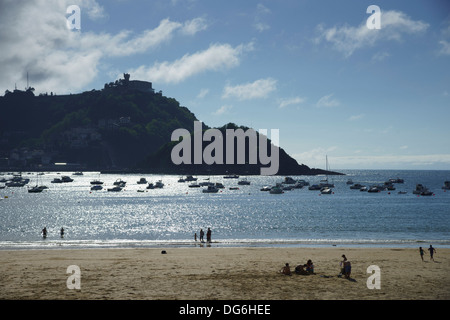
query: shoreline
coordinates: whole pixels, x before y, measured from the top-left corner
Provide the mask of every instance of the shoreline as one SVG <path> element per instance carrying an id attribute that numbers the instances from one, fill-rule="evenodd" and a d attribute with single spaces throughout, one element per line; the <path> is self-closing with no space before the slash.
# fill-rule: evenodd
<path id="1" fill-rule="evenodd" d="M 323 249 L 332 248 L 343 249 L 347 248 L 362 249 L 417 249 L 420 247 L 424 247 L 428 248 L 430 244 L 441 249 L 450 249 L 450 244 L 442 240 L 436 240 L 401 242 L 394 240 L 375 242 L 369 241 L 344 242 L 325 240 L 327 241 L 321 241 L 281 240 L 252 241 L 214 240 L 211 243 L 188 240 L 172 240 L 168 241 L 154 240 L 62 240 L 58 239 L 50 240 L 46 239 L 41 242 L 37 241 L 32 242 L 30 241 L 0 241 L 0 251 L 17 250 L 80 250 L 102 249 L 106 250 L 111 249 L 152 249 L 169 248 L 178 249 L 201 248 L 205 247 L 212 248 L 252 248 L 261 249 L 266 248 L 307 249 L 312 248 Z"/>
<path id="2" fill-rule="evenodd" d="M 434 262 L 429 260 L 428 246 L 424 245 L 426 253 L 422 263 L 418 249 L 409 248 L 299 247 L 197 247 L 181 248 L 171 247 L 149 248 L 67 248 L 56 250 L 39 249 L 23 250 L 0 250 L 0 281 L 2 285 L 0 299 L 25 300 L 242 300 L 419 300 L 450 300 L 450 249 L 437 247 Z M 300 275 L 284 276 L 278 272 L 288 262 L 293 270 L 297 264 L 303 264 L 310 258 L 315 265 L 315 275 Z M 380 268 L 380 289 L 367 288 L 368 268 L 374 265 Z M 68 289 L 67 282 L 72 273 L 67 273 L 67 267 L 77 265 L 80 271 L 80 289 Z M 351 280 L 338 277 L 342 253 L 352 262 Z"/>

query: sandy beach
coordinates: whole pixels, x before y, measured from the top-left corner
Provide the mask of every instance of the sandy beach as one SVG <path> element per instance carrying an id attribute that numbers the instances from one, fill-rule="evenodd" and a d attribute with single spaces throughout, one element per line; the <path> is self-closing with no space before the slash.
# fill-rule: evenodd
<path id="1" fill-rule="evenodd" d="M 400 299 L 439 300 L 450 299 L 450 249 L 436 248 L 435 261 L 431 261 L 427 250 L 422 262 L 418 249 L 372 248 L 237 248 L 193 247 L 189 248 L 92 249 L 12 250 L 0 250 L 0 299 L 55 300 L 118 300 L 310 300 L 331 299 L 354 300 L 396 300 Z M 316 275 L 300 275 L 284 276 L 278 272 L 287 262 L 293 267 L 304 263 L 309 259 L 313 260 Z M 372 275 L 366 271 L 371 264 L 380 267 L 379 289 L 368 289 L 367 279 Z M 338 277 L 342 253 L 352 262 L 351 280 Z M 67 268 L 74 265 L 79 268 L 79 288 L 68 289 L 68 278 L 71 285 L 76 286 L 75 273 L 67 273 Z"/>

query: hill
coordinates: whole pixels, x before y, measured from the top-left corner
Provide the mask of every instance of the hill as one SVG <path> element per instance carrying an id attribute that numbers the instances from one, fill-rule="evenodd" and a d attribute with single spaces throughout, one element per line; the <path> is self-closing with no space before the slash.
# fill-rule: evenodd
<path id="1" fill-rule="evenodd" d="M 105 85 L 103 89 L 74 94 L 58 96 L 52 93 L 35 96 L 34 89 L 7 91 L 0 99 L 0 170 L 55 170 L 55 163 L 65 163 L 67 170 L 79 170 L 160 172 L 178 174 L 188 173 L 193 174 L 212 173 L 223 174 L 230 172 L 236 173 L 258 174 L 261 164 L 227 165 L 174 165 L 170 158 L 172 148 L 177 142 L 171 142 L 171 133 L 181 127 L 193 133 L 195 115 L 173 98 L 163 96 L 161 91 L 155 92 L 150 82 L 129 80 L 129 75 L 125 74 L 123 79 Z M 324 174 L 323 170 L 311 169 L 305 165 L 300 165 L 280 148 L 279 174 Z M 226 128 L 249 128 L 228 124 L 220 129 L 223 133 Z M 208 126 L 204 125 L 203 129 L 208 130 Z"/>

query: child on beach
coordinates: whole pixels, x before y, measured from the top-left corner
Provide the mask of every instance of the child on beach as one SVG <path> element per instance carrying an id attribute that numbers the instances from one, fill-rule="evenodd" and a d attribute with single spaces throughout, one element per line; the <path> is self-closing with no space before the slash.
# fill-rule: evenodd
<path id="1" fill-rule="evenodd" d="M 423 257 L 424 255 L 424 251 L 422 247 L 419 247 L 419 250 L 422 261 L 424 261 Z"/>
<path id="2" fill-rule="evenodd" d="M 286 263 L 284 267 L 280 270 L 280 274 L 281 272 L 282 274 L 291 276 L 292 275 L 290 270 L 289 263 Z"/>
<path id="3" fill-rule="evenodd" d="M 432 246 L 431 244 L 430 247 L 428 249 L 430 252 L 430 260 L 433 260 L 434 262 L 433 254 L 437 252 L 436 251 Z"/>
<path id="4" fill-rule="evenodd" d="M 306 266 L 305 264 L 306 272 L 309 274 L 315 274 L 314 271 L 314 265 L 311 260 L 308 260 Z"/>

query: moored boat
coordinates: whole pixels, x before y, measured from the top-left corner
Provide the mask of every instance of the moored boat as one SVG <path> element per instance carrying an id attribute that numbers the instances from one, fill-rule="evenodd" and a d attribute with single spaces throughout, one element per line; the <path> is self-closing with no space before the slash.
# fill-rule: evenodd
<path id="1" fill-rule="evenodd" d="M 220 190 L 217 187 L 209 185 L 207 188 L 202 190 L 203 193 L 216 193 Z"/>

